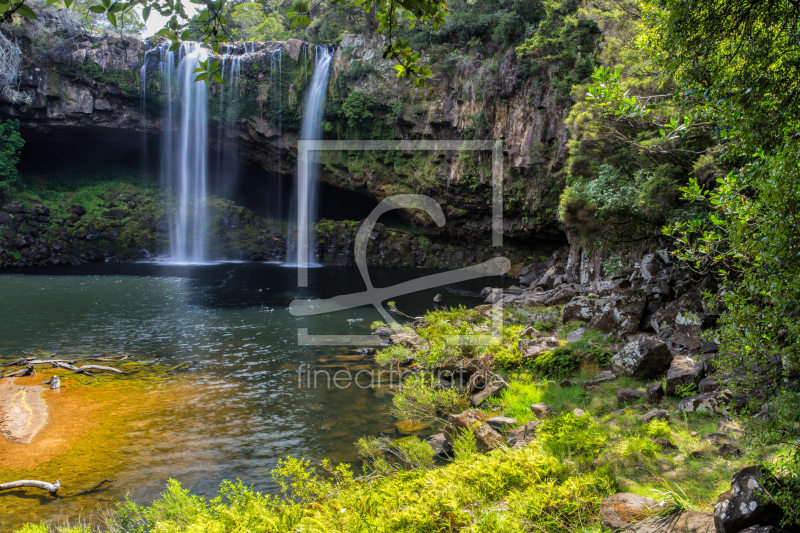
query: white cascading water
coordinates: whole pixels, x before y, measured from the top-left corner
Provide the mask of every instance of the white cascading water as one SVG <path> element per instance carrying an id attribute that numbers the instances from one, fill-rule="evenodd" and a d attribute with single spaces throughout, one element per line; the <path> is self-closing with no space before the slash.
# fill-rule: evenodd
<path id="1" fill-rule="evenodd" d="M 207 57 L 207 52 L 198 43 L 188 43 L 183 45 L 178 53 L 177 78 L 175 74 L 175 54 L 162 47 L 161 69 L 168 101 L 164 109 L 163 125 L 161 177 L 162 185 L 170 187 L 176 207 L 170 219 L 170 261 L 176 263 L 202 263 L 205 259 L 206 209 L 208 150 L 207 87 L 203 81 L 195 82 L 195 70 Z M 176 96 L 179 101 L 179 116 L 174 108 Z M 173 90 L 173 81 L 177 82 L 177 86 Z"/>
<path id="2" fill-rule="evenodd" d="M 298 173 L 295 188 L 295 196 L 297 200 L 297 239 L 295 247 L 290 248 L 290 262 L 300 267 L 308 266 L 314 264 L 313 251 L 315 247 L 309 246 L 310 231 L 316 218 L 316 200 L 318 184 L 318 154 L 311 152 L 305 161 L 298 159 Z M 329 46 L 317 46 L 315 52 L 315 66 L 310 86 L 306 95 L 300 139 L 305 140 L 318 140 L 322 138 L 322 121 L 330 68 L 335 50 Z"/>

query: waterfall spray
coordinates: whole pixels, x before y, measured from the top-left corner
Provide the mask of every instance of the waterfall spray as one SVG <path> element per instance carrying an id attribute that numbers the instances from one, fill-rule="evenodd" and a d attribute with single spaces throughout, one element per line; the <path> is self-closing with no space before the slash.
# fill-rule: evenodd
<path id="1" fill-rule="evenodd" d="M 298 174 L 295 189 L 297 201 L 297 244 L 293 259 L 298 266 L 307 266 L 313 263 L 313 247 L 309 246 L 310 230 L 316 219 L 316 199 L 318 184 L 318 175 L 317 154 L 313 152 L 303 160 L 298 158 Z M 322 119 L 329 75 L 329 70 L 335 51 L 331 46 L 317 46 L 315 52 L 315 64 L 312 79 L 306 97 L 300 139 L 305 140 L 317 140 L 322 138 Z"/>

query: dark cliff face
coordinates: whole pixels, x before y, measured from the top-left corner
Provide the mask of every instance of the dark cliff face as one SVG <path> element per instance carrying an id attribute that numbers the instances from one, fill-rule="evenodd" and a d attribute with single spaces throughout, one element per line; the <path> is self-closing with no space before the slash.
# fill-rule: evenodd
<path id="1" fill-rule="evenodd" d="M 374 35 L 348 35 L 339 43 L 332 72 L 325 118 L 326 138 L 353 139 L 503 139 L 504 230 L 507 238 L 520 241 L 564 241 L 556 220 L 558 198 L 562 188 L 567 134 L 563 123 L 570 103 L 558 98 L 548 68 L 538 77 L 520 75 L 520 61 L 512 49 L 487 59 L 462 58 L 445 65 L 434 65 L 436 76 L 421 90 L 406 80 L 398 80 L 392 63 L 381 59 L 382 39 Z M 133 38 L 82 36 L 68 39 L 34 36 L 21 31 L 16 37 L 24 56 L 20 90 L 32 96 L 32 102 L 12 105 L 0 101 L 0 116 L 18 118 L 25 129 L 56 136 L 61 131 L 116 129 L 157 135 L 165 128 L 158 108 L 164 97 L 151 60 L 145 68 L 148 73 L 147 99 L 142 102 L 140 73 L 148 44 Z M 373 154 L 348 152 L 323 154 L 322 179 L 335 186 L 360 193 L 378 201 L 397 193 L 428 194 L 441 204 L 449 221 L 441 230 L 426 216 L 407 215 L 423 232 L 473 242 L 487 242 L 491 232 L 491 152 L 445 152 Z M 296 148 L 305 84 L 313 69 L 313 46 L 308 54 L 301 54 L 303 42 L 291 41 L 284 43 L 256 43 L 255 52 L 242 61 L 242 99 L 234 127 L 219 128 L 214 110 L 219 109 L 219 87 L 211 83 L 209 105 L 211 150 L 217 150 L 218 143 L 238 146 L 239 157 L 270 172 L 292 177 L 296 164 Z M 272 51 L 282 45 L 284 52 L 279 104 L 271 64 Z M 371 117 L 360 123 L 353 93 L 362 99 L 361 117 Z M 278 129 L 277 110 L 281 109 L 282 129 Z"/>

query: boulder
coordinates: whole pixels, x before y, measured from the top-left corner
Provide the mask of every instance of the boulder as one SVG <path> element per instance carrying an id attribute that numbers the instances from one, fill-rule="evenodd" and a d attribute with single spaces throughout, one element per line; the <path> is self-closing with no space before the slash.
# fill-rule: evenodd
<path id="1" fill-rule="evenodd" d="M 776 527 L 768 525 L 766 526 L 756 525 L 747 528 L 738 533 L 785 533 L 784 531 Z"/>
<path id="2" fill-rule="evenodd" d="M 482 454 L 495 449 L 503 444 L 503 437 L 486 423 L 481 423 L 471 428 L 476 440 L 477 450 Z"/>
<path id="3" fill-rule="evenodd" d="M 587 413 L 583 410 L 579 408 L 575 408 L 572 412 L 574 416 L 579 417 L 585 416 L 586 414 Z"/>
<path id="4" fill-rule="evenodd" d="M 694 511 L 677 511 L 671 513 L 652 516 L 628 526 L 620 531 L 626 533 L 714 533 L 714 514 Z M 666 505 L 662 504 L 659 507 Z"/>
<path id="5" fill-rule="evenodd" d="M 486 385 L 484 389 L 471 397 L 470 400 L 471 405 L 477 407 L 483 404 L 486 399 L 493 396 L 498 396 L 505 387 L 505 383 L 501 381 L 495 381 Z"/>
<path id="6" fill-rule="evenodd" d="M 639 400 L 645 396 L 645 394 L 641 392 L 634 389 L 618 389 L 617 392 L 617 403 L 632 403 Z"/>
<path id="7" fill-rule="evenodd" d="M 486 416 L 484 412 L 478 409 L 470 409 L 458 414 L 453 414 L 449 416 L 448 421 L 450 425 L 456 428 L 469 428 L 475 424 L 485 422 Z"/>
<path id="8" fill-rule="evenodd" d="M 517 419 L 513 418 L 505 417 L 499 416 L 501 417 L 493 417 L 486 420 L 486 423 L 493 429 L 497 431 L 505 431 L 513 427 L 517 423 Z"/>
<path id="9" fill-rule="evenodd" d="M 506 435 L 506 442 L 509 447 L 518 448 L 526 446 L 535 439 L 540 422 L 533 421 L 512 430 Z"/>
<path id="10" fill-rule="evenodd" d="M 21 202 L 14 200 L 16 201 L 11 201 L 3 205 L 2 208 L 5 211 L 12 214 L 21 214 L 25 212 L 24 208 Z"/>
<path id="11" fill-rule="evenodd" d="M 747 528 L 754 526 L 767 526 L 780 527 L 780 522 L 783 515 L 781 508 L 771 501 L 761 484 L 763 475 L 763 469 L 757 465 L 745 468 L 737 473 L 732 480 L 730 490 L 722 493 L 714 507 L 714 520 L 717 533 L 738 533 Z"/>
<path id="12" fill-rule="evenodd" d="M 647 401 L 652 404 L 659 404 L 665 395 L 663 386 L 661 382 L 646 385 L 646 391 Z"/>
<path id="13" fill-rule="evenodd" d="M 721 457 L 739 456 L 741 455 L 741 451 L 738 447 L 731 443 L 723 443 L 715 450 L 715 454 Z"/>
<path id="14" fill-rule="evenodd" d="M 581 327 L 569 333 L 566 338 L 566 342 L 577 342 L 582 341 L 584 337 L 586 332 L 585 328 Z"/>
<path id="15" fill-rule="evenodd" d="M 704 311 L 702 304 L 703 300 L 701 295 L 696 292 L 687 292 L 668 304 L 663 308 L 655 312 L 650 318 L 650 322 L 655 331 L 659 333 L 664 329 L 668 327 L 674 328 L 678 323 L 684 324 L 692 320 L 693 317 Z"/>
<path id="16" fill-rule="evenodd" d="M 640 421 L 643 423 L 648 423 L 653 420 L 660 420 L 669 421 L 670 419 L 669 413 L 665 410 L 659 409 L 654 409 L 639 417 Z"/>
<path id="17" fill-rule="evenodd" d="M 600 516 L 603 528 L 611 531 L 622 529 L 626 527 L 637 520 L 637 518 L 649 512 L 658 506 L 656 501 L 643 496 L 631 493 L 617 493 L 602 500 L 600 508 Z"/>
<path id="18" fill-rule="evenodd" d="M 523 359 L 528 359 L 535 360 L 542 352 L 554 350 L 560 346 L 558 339 L 554 337 L 542 337 L 544 338 L 530 339 L 521 339 L 518 343 L 518 348 L 523 355 Z"/>
<path id="19" fill-rule="evenodd" d="M 582 382 L 581 386 L 584 390 L 588 390 L 600 384 L 614 380 L 618 377 L 612 372 L 607 370 L 602 372 L 598 375 L 593 378 L 593 379 Z"/>
<path id="20" fill-rule="evenodd" d="M 544 403 L 531 404 L 531 410 L 535 417 L 542 419 L 545 418 L 551 414 L 554 410 L 554 408 L 548 404 Z"/>
<path id="21" fill-rule="evenodd" d="M 68 210 L 69 212 L 78 216 L 79 217 L 85 214 L 86 214 L 86 210 L 83 206 L 79 205 L 72 205 Z"/>
<path id="22" fill-rule="evenodd" d="M 667 265 L 659 254 L 647 254 L 642 259 L 640 263 L 640 270 L 642 277 L 646 283 L 651 283 L 658 274 L 667 268 Z"/>
<path id="23" fill-rule="evenodd" d="M 687 413 L 698 412 L 721 413 L 730 403 L 732 398 L 728 393 L 722 392 L 713 392 L 711 393 L 705 393 L 688 397 L 681 399 L 678 405 L 679 410 Z"/>
<path id="24" fill-rule="evenodd" d="M 566 304 L 562 313 L 562 322 L 567 322 L 573 320 L 584 320 L 588 321 L 586 328 L 613 334 L 617 336 L 623 336 L 637 331 L 647 303 L 646 295 L 642 290 L 628 289 L 615 289 L 605 296 L 600 298 L 584 297 L 576 297 Z"/>
<path id="25" fill-rule="evenodd" d="M 698 384 L 704 375 L 704 362 L 686 356 L 677 356 L 672 360 L 667 374 L 665 391 L 667 395 L 673 396 L 678 386 L 693 384 Z"/>
<path id="26" fill-rule="evenodd" d="M 714 376 L 710 376 L 703 379 L 699 381 L 698 385 L 698 389 L 699 393 L 706 393 L 715 392 L 720 390 L 719 384 L 717 380 L 718 378 Z"/>
<path id="27" fill-rule="evenodd" d="M 631 342 L 627 344 L 616 354 L 610 359 L 609 368 L 618 376 L 627 375 L 642 379 L 654 378 L 659 376 L 668 369 L 673 357 L 666 344 L 661 340 L 640 333 Z"/>

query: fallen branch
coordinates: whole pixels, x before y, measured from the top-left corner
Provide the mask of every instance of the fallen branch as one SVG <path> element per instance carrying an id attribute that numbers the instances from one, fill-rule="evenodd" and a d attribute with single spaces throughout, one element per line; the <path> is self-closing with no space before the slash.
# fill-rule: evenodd
<path id="1" fill-rule="evenodd" d="M 42 489 L 47 491 L 51 496 L 56 497 L 57 493 L 61 486 L 60 484 L 60 480 L 58 480 L 53 484 L 45 482 L 33 480 L 22 480 L 3 484 L 0 484 L 0 491 L 18 488 L 29 487 Z"/>
<path id="2" fill-rule="evenodd" d="M 25 364 L 26 360 L 25 358 L 20 358 L 10 363 L 6 363 L 4 366 L 16 366 L 21 364 Z"/>
<path id="3" fill-rule="evenodd" d="M 70 364 L 66 363 L 58 362 L 54 361 L 52 363 L 54 367 L 70 370 L 76 372 L 80 371 L 79 370 L 78 368 Z"/>
<path id="4" fill-rule="evenodd" d="M 51 364 L 56 363 L 60 363 L 73 364 L 77 362 L 74 360 L 34 360 L 32 361 L 28 361 L 27 364 L 30 365 Z"/>
<path id="5" fill-rule="evenodd" d="M 117 369 L 110 367 L 101 366 L 95 365 L 86 365 L 81 367 L 76 370 L 77 372 L 86 373 L 87 370 L 100 371 L 104 371 L 122 374 L 123 372 Z"/>
<path id="6" fill-rule="evenodd" d="M 79 368 L 67 363 L 57 362 L 53 361 L 52 364 L 56 367 L 65 369 L 73 371 L 73 372 L 85 374 L 90 376 L 93 375 L 88 372 L 89 370 L 96 371 L 104 371 L 122 374 L 123 372 L 119 370 L 114 368 L 96 365 L 86 365 Z"/>
<path id="7" fill-rule="evenodd" d="M 13 377 L 17 377 L 29 375 L 33 375 L 35 373 L 32 366 L 27 366 L 26 368 L 18 371 L 12 372 L 2 376 L 0 379 Z"/>

